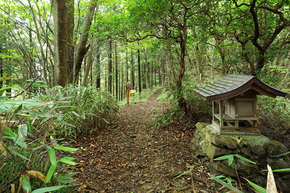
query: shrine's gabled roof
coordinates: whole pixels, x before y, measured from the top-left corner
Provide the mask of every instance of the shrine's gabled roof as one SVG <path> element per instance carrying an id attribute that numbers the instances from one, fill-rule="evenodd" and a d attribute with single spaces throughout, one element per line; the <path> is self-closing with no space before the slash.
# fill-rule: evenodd
<path id="1" fill-rule="evenodd" d="M 256 91 L 260 94 L 269 96 L 275 98 L 276 96 L 280 96 L 285 97 L 286 93 L 280 91 L 264 83 L 255 77 L 254 76 L 238 74 L 231 74 L 219 79 L 219 80 L 204 87 L 194 89 L 194 91 L 203 97 L 210 101 L 217 101 L 227 99 L 241 94 L 247 91 L 248 90 L 252 89 Z"/>

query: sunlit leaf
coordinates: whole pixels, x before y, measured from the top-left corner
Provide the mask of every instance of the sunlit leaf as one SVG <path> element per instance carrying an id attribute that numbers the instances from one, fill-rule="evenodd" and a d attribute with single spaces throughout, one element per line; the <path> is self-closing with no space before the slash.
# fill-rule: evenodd
<path id="1" fill-rule="evenodd" d="M 56 158 L 55 152 L 54 149 L 50 149 L 48 152 L 49 154 L 49 158 L 52 165 L 56 164 L 57 163 Z"/>
<path id="2" fill-rule="evenodd" d="M 247 162 L 254 164 L 256 164 L 256 163 L 240 155 L 236 154 L 234 154 L 235 156 Z"/>
<path id="3" fill-rule="evenodd" d="M 9 128 L 8 128 L 4 130 L 5 133 L 13 138 L 16 138 L 18 136 Z"/>
<path id="4" fill-rule="evenodd" d="M 49 169 L 46 177 L 46 182 L 45 180 L 46 183 L 50 181 L 53 175 L 56 168 L 56 164 L 52 164 Z"/>
<path id="5" fill-rule="evenodd" d="M 61 150 L 69 152 L 77 151 L 79 149 L 77 148 L 73 148 L 61 146 L 55 146 L 54 148 L 58 150 Z"/>
<path id="6" fill-rule="evenodd" d="M 246 181 L 254 188 L 260 193 L 266 193 L 266 189 L 262 187 L 261 187 L 256 184 L 245 178 Z"/>
<path id="7" fill-rule="evenodd" d="M 27 179 L 23 176 L 22 175 L 21 180 L 22 186 L 25 191 L 28 192 L 31 190 L 31 186 Z"/>
<path id="8" fill-rule="evenodd" d="M 58 160 L 58 162 L 60 162 L 70 165 L 78 165 L 78 163 L 71 161 L 75 158 L 68 157 L 64 157 Z"/>
<path id="9" fill-rule="evenodd" d="M 50 187 L 40 188 L 33 191 L 30 193 L 42 193 L 49 192 L 61 189 L 67 186 L 52 186 Z"/>
<path id="10" fill-rule="evenodd" d="M 290 168 L 285 168 L 281 169 L 276 169 L 272 171 L 274 172 L 290 172 Z"/>

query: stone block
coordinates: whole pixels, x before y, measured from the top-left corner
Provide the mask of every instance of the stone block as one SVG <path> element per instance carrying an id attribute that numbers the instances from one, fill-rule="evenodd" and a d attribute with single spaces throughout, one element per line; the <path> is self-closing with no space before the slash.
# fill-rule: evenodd
<path id="1" fill-rule="evenodd" d="M 213 144 L 217 145 L 216 146 L 229 148 L 230 149 L 236 149 L 238 147 L 238 143 L 236 139 L 231 137 L 232 136 L 224 135 L 218 135 L 220 136 L 216 136 L 213 141 Z"/>

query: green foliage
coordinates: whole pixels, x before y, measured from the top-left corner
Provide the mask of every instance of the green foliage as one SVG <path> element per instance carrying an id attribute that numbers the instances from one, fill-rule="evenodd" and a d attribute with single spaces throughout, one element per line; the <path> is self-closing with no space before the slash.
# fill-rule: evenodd
<path id="1" fill-rule="evenodd" d="M 45 110 L 48 112 L 53 112 L 55 117 L 43 120 L 39 123 L 49 122 L 51 125 L 50 130 L 55 133 L 65 137 L 71 137 L 75 136 L 80 133 L 89 131 L 92 132 L 95 127 L 100 128 L 106 128 L 110 121 L 115 118 L 119 108 L 116 104 L 112 96 L 106 92 L 102 92 L 95 89 L 91 87 L 77 87 L 69 86 L 65 88 L 55 87 L 47 90 L 45 94 L 39 94 L 39 98 L 43 101 L 50 101 L 54 104 L 52 108 Z"/>
<path id="2" fill-rule="evenodd" d="M 264 125 L 267 129 L 273 130 L 277 133 L 285 134 L 290 123 L 290 113 L 289 108 L 290 110 L 290 104 L 289 99 L 280 97 L 274 98 L 269 97 L 265 96 L 259 96 L 258 99 L 257 103 L 259 111 L 258 111 Z"/>
<path id="3" fill-rule="evenodd" d="M 253 187 L 260 193 L 266 193 L 267 192 L 265 188 L 261 187 L 247 179 L 244 179 Z"/>
<path id="4" fill-rule="evenodd" d="M 277 169 L 272 171 L 275 172 L 279 172 L 277 173 L 284 172 L 290 172 L 290 168 L 284 168 L 282 169 Z"/>
<path id="5" fill-rule="evenodd" d="M 157 101 L 167 101 L 168 97 L 169 99 L 168 91 L 165 89 L 163 89 L 162 93 L 158 96 Z"/>
<path id="6" fill-rule="evenodd" d="M 51 94 L 40 94 L 33 99 L 25 100 L 13 100 L 6 97 L 2 97 L 0 103 L 0 112 L 3 116 L 0 124 L 1 128 L 4 132 L 0 136 L 0 153 L 1 173 L 0 177 L 1 183 L 0 189 L 8 191 L 11 184 L 22 187 L 27 190 L 35 190 L 32 192 L 46 192 L 61 189 L 65 191 L 71 187 L 61 185 L 71 185 L 75 182 L 72 178 L 74 174 L 68 169 L 67 165 L 76 165 L 74 158 L 67 156 L 61 156 L 55 151 L 63 151 L 70 152 L 77 151 L 77 148 L 65 147 L 60 144 L 62 139 L 56 137 L 64 136 L 70 138 L 82 132 L 93 130 L 93 125 L 91 122 L 97 121 L 99 126 L 106 126 L 109 122 L 116 114 L 118 107 L 110 95 L 104 92 L 100 92 L 90 88 L 83 88 L 69 87 L 64 89 L 57 87 L 46 91 Z M 27 179 L 28 174 L 33 176 Z"/>
<path id="7" fill-rule="evenodd" d="M 193 91 L 194 88 L 198 88 L 200 86 L 197 79 L 192 80 L 185 78 L 184 81 L 184 86 L 183 90 L 185 98 L 187 103 L 187 107 L 190 112 L 201 113 L 211 113 L 211 104 L 203 99 L 203 98 L 199 96 L 195 93 Z"/>
<path id="8" fill-rule="evenodd" d="M 232 155 L 227 155 L 221 156 L 213 160 L 219 161 L 220 160 L 228 160 L 228 164 L 231 165 L 233 163 L 234 159 L 234 157 L 240 158 L 241 159 L 252 164 L 256 164 L 256 163 L 240 155 L 236 154 Z M 221 184 L 234 191 L 241 192 L 241 191 L 234 190 L 237 189 L 230 184 L 232 183 L 228 183 L 228 184 L 221 180 L 217 177 L 212 176 L 211 179 L 213 179 Z M 246 181 L 260 193 L 266 193 L 266 189 L 256 184 L 245 178 L 244 178 Z M 272 171 L 274 172 L 290 172 L 290 168 L 284 168 L 282 169 L 278 169 Z"/>
<path id="9" fill-rule="evenodd" d="M 219 179 L 223 177 L 224 176 L 220 176 L 214 177 L 216 176 L 211 176 L 210 180 L 211 179 L 213 179 L 224 186 L 231 190 L 232 190 L 237 193 L 243 193 L 243 192 L 236 188 L 230 183 L 227 183 L 225 182 L 221 179 Z M 229 182 L 228 178 L 225 179 Z"/>
<path id="10" fill-rule="evenodd" d="M 241 159 L 252 164 L 256 164 L 256 163 L 242 156 L 237 154 L 232 154 L 234 155 L 228 155 L 220 156 L 220 157 L 213 159 L 217 161 L 220 160 L 228 160 L 228 165 L 231 165 L 233 162 L 234 161 L 234 157 L 240 158 Z"/>

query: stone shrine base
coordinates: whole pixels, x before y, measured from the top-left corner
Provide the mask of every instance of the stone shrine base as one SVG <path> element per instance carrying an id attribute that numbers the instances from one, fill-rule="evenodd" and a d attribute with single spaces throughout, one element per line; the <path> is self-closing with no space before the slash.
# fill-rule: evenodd
<path id="1" fill-rule="evenodd" d="M 290 168 L 290 154 L 280 156 L 288 151 L 286 147 L 281 143 L 261 135 L 233 134 L 221 134 L 213 127 L 208 123 L 199 123 L 196 124 L 196 129 L 194 137 L 192 141 L 192 148 L 195 152 L 196 156 L 201 156 L 205 158 L 210 168 L 225 175 L 236 177 L 236 173 L 235 166 L 238 172 L 238 175 L 242 176 L 266 188 L 267 176 L 267 164 L 271 166 L 272 170 L 286 168 Z M 290 192 L 290 172 L 284 172 L 282 173 L 274 173 L 277 186 L 278 189 L 284 192 Z M 238 154 L 257 163 L 256 164 L 252 164 L 236 157 L 233 164 L 229 167 L 228 160 L 216 161 L 214 159 L 221 156 L 230 154 Z"/>

